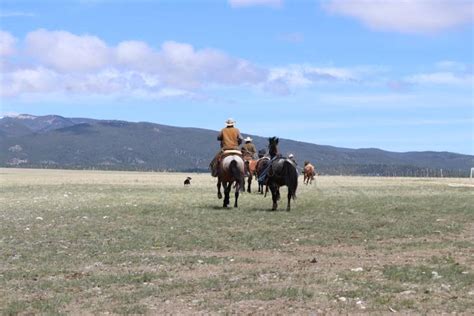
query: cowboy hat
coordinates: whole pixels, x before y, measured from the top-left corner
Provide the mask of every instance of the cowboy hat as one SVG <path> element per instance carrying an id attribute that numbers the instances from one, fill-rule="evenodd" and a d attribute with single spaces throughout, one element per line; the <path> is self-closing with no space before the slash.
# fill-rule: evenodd
<path id="1" fill-rule="evenodd" d="M 252 142 L 252 138 L 248 137 L 247 137 L 243 140 L 246 142 Z"/>
<path id="2" fill-rule="evenodd" d="M 231 118 L 230 118 L 225 122 L 227 126 L 233 126 L 236 122 Z"/>

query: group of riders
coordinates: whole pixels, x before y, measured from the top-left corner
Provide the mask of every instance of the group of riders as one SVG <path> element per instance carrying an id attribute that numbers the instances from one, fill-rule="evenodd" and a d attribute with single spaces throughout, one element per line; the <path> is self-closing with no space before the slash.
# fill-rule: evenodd
<path id="1" fill-rule="evenodd" d="M 239 129 L 235 127 L 235 121 L 230 117 L 226 122 L 226 127 L 221 130 L 217 138 L 218 142 L 219 140 L 221 149 L 220 149 L 212 161 L 210 165 L 212 176 L 217 177 L 219 170 L 219 163 L 222 156 L 225 152 L 241 152 L 242 158 L 246 161 L 256 158 L 257 154 L 257 150 L 253 142 L 252 138 L 248 137 L 244 139 L 241 135 Z M 258 154 L 258 158 L 263 158 L 267 150 L 261 149 Z M 242 141 L 244 143 L 242 146 Z"/>
<path id="2" fill-rule="evenodd" d="M 221 189 L 221 185 L 224 189 L 224 197 L 223 206 L 227 208 L 230 202 L 229 197 L 230 191 L 234 182 L 235 184 L 235 200 L 234 207 L 238 206 L 239 191 L 244 190 L 244 175 L 248 176 L 248 185 L 247 192 L 251 192 L 251 184 L 252 176 L 256 175 L 258 179 L 258 189 L 259 193 L 264 193 L 263 187 L 265 186 L 265 196 L 269 189 L 272 195 L 272 199 L 273 203 L 272 210 L 276 210 L 278 206 L 278 201 L 280 198 L 280 186 L 287 186 L 288 190 L 287 199 L 287 211 L 291 210 L 291 200 L 296 198 L 296 191 L 298 184 L 298 169 L 293 154 L 283 158 L 278 152 L 278 145 L 279 139 L 276 137 L 269 138 L 268 153 L 263 149 L 258 152 L 258 160 L 256 160 L 257 150 L 250 137 L 243 139 L 238 128 L 234 127 L 236 122 L 232 119 L 226 120 L 226 127 L 221 130 L 217 138 L 220 142 L 221 148 L 212 161 L 210 165 L 212 176 L 217 177 L 217 194 L 219 199 L 222 199 Z M 311 184 L 306 181 L 309 162 L 305 162 L 305 166 L 303 173 L 305 178 L 304 183 Z M 308 177 L 312 180 L 314 176 L 314 166 Z"/>
<path id="3" fill-rule="evenodd" d="M 238 128 L 235 127 L 236 122 L 230 117 L 225 123 L 226 127 L 221 130 L 217 138 L 220 143 L 221 148 L 211 162 L 210 167 L 213 177 L 217 177 L 219 172 L 220 162 L 221 158 L 225 152 L 239 152 L 246 163 L 248 173 L 248 161 L 258 158 L 259 159 L 264 158 L 266 154 L 266 149 L 261 149 L 257 154 L 257 149 L 253 142 L 252 138 L 249 137 L 243 138 Z M 296 168 L 297 163 L 293 154 L 289 154 L 287 158 L 293 162 Z M 305 161 L 305 167 L 309 165 L 314 169 L 308 161 Z"/>

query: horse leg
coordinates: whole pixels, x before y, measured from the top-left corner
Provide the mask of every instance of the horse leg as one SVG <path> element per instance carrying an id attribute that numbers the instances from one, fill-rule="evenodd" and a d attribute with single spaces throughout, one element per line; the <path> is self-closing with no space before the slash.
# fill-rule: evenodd
<path id="1" fill-rule="evenodd" d="M 287 209 L 285 210 L 290 211 L 291 207 L 291 199 L 290 188 L 288 188 L 288 192 L 287 199 L 288 197 Z"/>
<path id="2" fill-rule="evenodd" d="M 224 196 L 223 207 L 226 208 L 227 208 L 230 202 L 230 196 L 229 198 L 230 191 L 232 184 L 233 183 L 225 183 L 223 184 L 224 188 Z"/>
<path id="3" fill-rule="evenodd" d="M 218 199 L 222 199 L 221 186 L 221 181 L 222 180 L 218 179 L 217 187 L 218 193 L 217 192 Z"/>
<path id="4" fill-rule="evenodd" d="M 248 177 L 248 185 L 247 192 L 250 193 L 251 193 L 251 186 L 252 178 L 252 174 L 250 173 Z"/>
<path id="5" fill-rule="evenodd" d="M 270 190 L 272 194 L 272 200 L 273 204 L 272 207 L 272 211 L 278 210 L 277 209 L 278 205 L 277 204 L 278 199 L 277 198 L 277 190 L 278 190 L 277 186 L 272 184 L 271 186 L 270 184 Z"/>
<path id="6" fill-rule="evenodd" d="M 234 207 L 237 208 L 238 206 L 238 201 L 240 188 L 240 184 L 237 184 L 235 191 L 235 198 Z"/>

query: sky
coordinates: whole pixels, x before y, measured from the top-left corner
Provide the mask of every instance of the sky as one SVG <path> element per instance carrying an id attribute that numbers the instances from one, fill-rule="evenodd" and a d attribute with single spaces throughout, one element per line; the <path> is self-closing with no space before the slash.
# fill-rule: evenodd
<path id="1" fill-rule="evenodd" d="M 49 1 L 1 0 L 0 7 L 0 116 L 24 113 L 36 115 L 55 114 L 65 116 L 152 122 L 169 125 L 220 130 L 228 117 L 234 118 L 243 135 L 275 136 L 318 144 L 352 148 L 379 148 L 392 151 L 449 151 L 474 155 L 474 0 L 233 0 L 211 1 L 77 0 Z"/>

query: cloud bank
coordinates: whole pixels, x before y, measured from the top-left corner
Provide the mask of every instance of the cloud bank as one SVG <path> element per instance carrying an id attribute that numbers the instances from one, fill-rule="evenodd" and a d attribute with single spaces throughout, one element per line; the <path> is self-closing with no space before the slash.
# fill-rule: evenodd
<path id="1" fill-rule="evenodd" d="M 32 62 L 28 65 L 15 65 L 11 60 L 6 67 L 2 67 L 2 82 L 1 96 L 15 96 L 23 93 L 52 92 L 85 93 L 108 93 L 138 91 L 153 93 L 161 96 L 177 95 L 176 91 L 186 90 L 191 91 L 213 85 L 254 85 L 265 81 L 268 75 L 268 70 L 253 64 L 249 61 L 231 56 L 221 51 L 209 48 L 196 49 L 190 44 L 171 41 L 164 42 L 158 50 L 141 41 L 124 41 L 115 46 L 110 46 L 98 37 L 89 35 L 77 35 L 64 31 L 51 31 L 40 29 L 27 34 L 24 43 L 24 58 Z M 4 65 L 15 54 L 17 39 L 7 32 L 0 31 L 0 56 Z"/>
<path id="2" fill-rule="evenodd" d="M 187 96 L 199 94 L 203 89 L 215 86 L 246 86 L 281 95 L 290 93 L 291 89 L 302 88 L 321 82 L 343 82 L 360 80 L 361 70 L 330 67 L 316 67 L 309 65 L 292 65 L 284 67 L 263 67 L 213 48 L 197 49 L 190 44 L 171 41 L 166 41 L 156 48 L 142 41 L 123 41 L 114 46 L 109 45 L 97 36 L 72 34 L 66 31 L 52 31 L 40 29 L 28 33 L 22 42 L 6 31 L 0 31 L 0 56 L 2 63 L 1 96 L 13 97 L 30 93 L 132 94 L 141 96 L 148 95 L 159 97 Z M 16 47 L 19 41 L 24 49 L 19 53 Z M 28 60 L 27 64 L 15 63 L 17 59 Z"/>
<path id="3" fill-rule="evenodd" d="M 0 31 L 0 97 L 17 97 L 30 94 L 66 94 L 128 96 L 155 98 L 185 97 L 198 98 L 204 97 L 209 89 L 220 87 L 244 87 L 248 89 L 255 89 L 276 95 L 287 95 L 298 89 L 304 89 L 315 85 L 330 84 L 380 84 L 386 75 L 386 68 L 371 66 L 338 67 L 334 66 L 319 67 L 311 64 L 300 64 L 269 67 L 257 65 L 248 60 L 236 57 L 214 48 L 195 48 L 191 44 L 172 41 L 163 42 L 160 46 L 154 47 L 145 42 L 132 40 L 123 41 L 114 46 L 108 44 L 99 37 L 92 35 L 79 35 L 64 31 L 52 31 L 41 29 L 28 33 L 23 40 L 19 40 L 6 31 Z M 439 61 L 432 73 L 422 73 L 391 80 L 387 86 L 393 90 L 402 90 L 404 86 L 441 84 L 450 85 L 473 85 L 472 67 L 453 61 Z"/>

